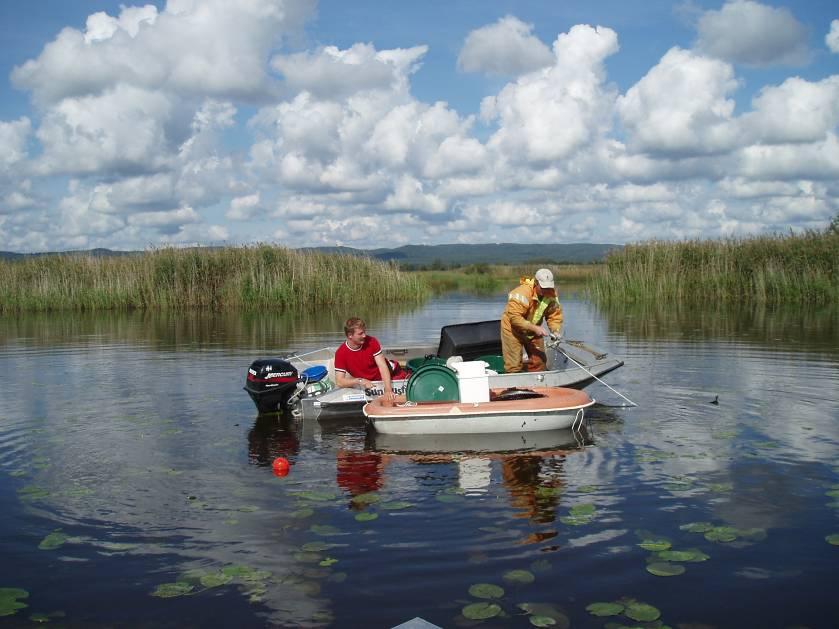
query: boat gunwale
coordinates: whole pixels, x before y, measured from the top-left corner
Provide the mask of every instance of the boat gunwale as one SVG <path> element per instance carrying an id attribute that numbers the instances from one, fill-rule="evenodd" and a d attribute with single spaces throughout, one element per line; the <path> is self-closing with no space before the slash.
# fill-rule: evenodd
<path id="1" fill-rule="evenodd" d="M 528 390 L 544 393 L 544 397 L 514 400 L 491 400 L 483 402 L 436 402 L 406 403 L 404 405 L 386 406 L 379 397 L 363 405 L 362 411 L 365 416 L 374 421 L 382 419 L 394 420 L 405 419 L 432 419 L 516 415 L 520 416 L 541 415 L 553 412 L 560 413 L 587 408 L 595 404 L 595 400 L 583 391 L 566 387 L 533 387 Z M 587 398 L 587 402 L 574 404 L 562 404 L 562 398 L 573 398 L 578 399 L 583 396 Z M 492 389 L 497 392 L 503 389 Z"/>

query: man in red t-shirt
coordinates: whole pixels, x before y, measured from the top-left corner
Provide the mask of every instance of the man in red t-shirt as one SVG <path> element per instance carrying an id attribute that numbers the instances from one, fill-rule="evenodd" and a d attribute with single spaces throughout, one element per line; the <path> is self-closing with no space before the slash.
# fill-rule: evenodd
<path id="1" fill-rule="evenodd" d="M 340 387 L 348 388 L 359 387 L 363 389 L 370 389 L 376 380 L 382 381 L 385 399 L 393 400 L 391 369 L 382 352 L 381 345 L 375 337 L 367 335 L 365 322 L 358 318 L 349 318 L 345 324 L 344 329 L 347 339 L 336 351 L 334 362 L 336 384 Z"/>

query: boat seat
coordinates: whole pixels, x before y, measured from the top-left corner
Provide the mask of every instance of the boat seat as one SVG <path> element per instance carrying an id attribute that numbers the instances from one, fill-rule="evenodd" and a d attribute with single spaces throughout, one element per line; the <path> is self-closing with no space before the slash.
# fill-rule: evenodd
<path id="1" fill-rule="evenodd" d="M 464 361 L 472 361 L 486 355 L 502 355 L 502 349 L 500 331 L 500 319 L 480 322 L 450 325 L 442 327 L 437 356 L 443 359 L 447 359 L 453 356 L 461 356 Z"/>

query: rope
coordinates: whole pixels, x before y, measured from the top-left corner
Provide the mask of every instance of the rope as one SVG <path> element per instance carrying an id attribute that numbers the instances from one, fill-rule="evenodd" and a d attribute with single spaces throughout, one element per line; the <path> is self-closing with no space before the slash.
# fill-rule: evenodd
<path id="1" fill-rule="evenodd" d="M 307 352 L 301 354 L 293 353 L 286 358 L 289 359 L 299 359 L 303 363 L 309 366 L 315 366 L 307 361 L 302 359 L 303 356 L 307 356 L 321 351 L 327 350 L 331 350 L 330 346 Z"/>
<path id="2" fill-rule="evenodd" d="M 573 363 L 597 381 L 602 384 L 628 402 L 633 407 L 637 407 L 638 405 L 621 393 L 596 376 L 587 369 L 581 364 L 569 355 L 566 351 L 560 348 L 558 342 L 552 345 L 555 350 L 560 352 Z M 626 407 L 626 405 L 617 405 L 618 408 Z"/>

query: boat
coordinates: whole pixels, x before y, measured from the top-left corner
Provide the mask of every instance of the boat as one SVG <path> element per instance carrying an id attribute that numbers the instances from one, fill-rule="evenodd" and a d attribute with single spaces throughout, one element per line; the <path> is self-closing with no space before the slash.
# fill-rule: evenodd
<path id="1" fill-rule="evenodd" d="M 404 435 L 519 433 L 563 429 L 577 429 L 583 425 L 585 410 L 596 402 L 584 391 L 563 387 L 533 387 L 531 388 L 489 389 L 489 401 L 472 401 L 468 399 L 449 401 L 411 402 L 404 396 L 398 396 L 393 403 L 379 397 L 365 404 L 361 410 L 376 431 L 383 434 Z"/>
<path id="2" fill-rule="evenodd" d="M 489 364 L 488 379 L 490 389 L 541 387 L 564 387 L 581 389 L 625 364 L 621 359 L 585 341 L 564 338 L 547 342 L 548 370 L 538 372 L 504 373 L 501 355 L 500 320 L 447 325 L 441 328 L 439 343 L 433 345 L 391 346 L 383 348 L 384 358 L 399 362 L 413 370 L 428 362 L 444 362 L 458 358 L 466 361 L 483 360 Z M 339 343 L 335 347 L 291 354 L 283 358 L 256 361 L 251 365 L 245 387 L 261 414 L 289 408 L 304 419 L 327 420 L 361 416 L 364 405 L 384 393 L 381 381 L 366 391 L 334 387 L 334 356 Z M 269 374 L 285 374 L 290 368 L 296 372 L 276 386 L 265 376 Z M 409 380 L 394 380 L 391 386 L 396 395 L 405 394 Z"/>
<path id="3" fill-rule="evenodd" d="M 371 432 L 368 437 L 368 446 L 371 451 L 389 455 L 429 456 L 444 459 L 448 456 L 465 456 L 493 458 L 499 458 L 511 455 L 536 453 L 545 454 L 564 454 L 582 449 L 586 445 L 590 443 L 588 435 L 583 431 L 577 431 L 569 429 L 563 429 L 539 431 L 469 434 L 422 434 L 406 435 Z"/>

